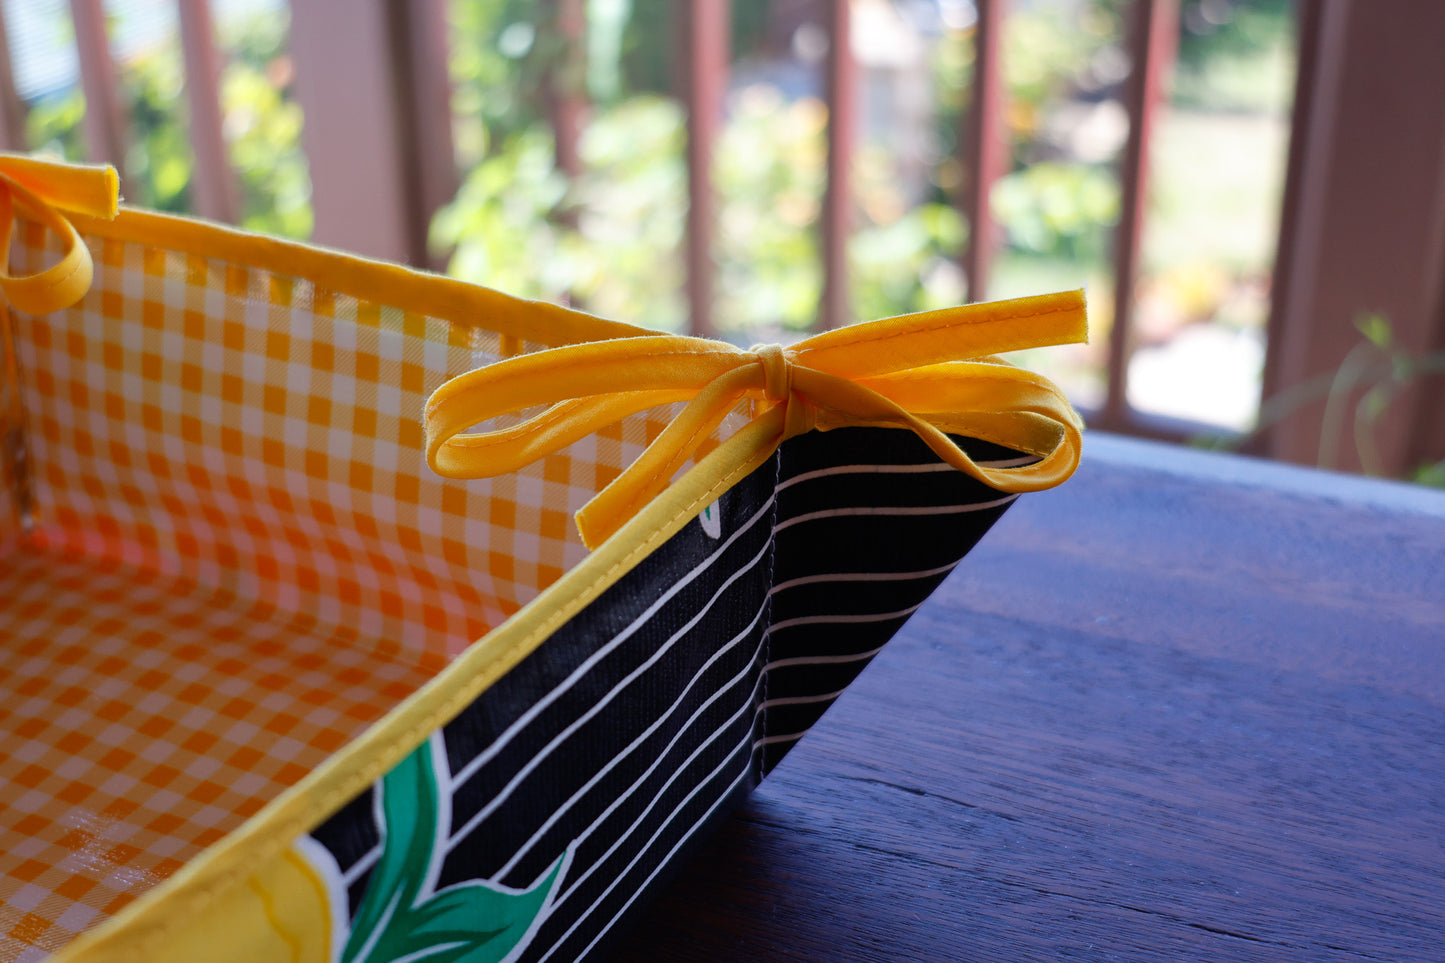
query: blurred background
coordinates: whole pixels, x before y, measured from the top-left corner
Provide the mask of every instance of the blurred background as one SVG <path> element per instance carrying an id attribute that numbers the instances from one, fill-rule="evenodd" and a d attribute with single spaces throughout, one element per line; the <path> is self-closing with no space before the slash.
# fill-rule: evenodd
<path id="1" fill-rule="evenodd" d="M 1087 286 L 1092 345 L 1041 350 L 1016 359 L 1055 377 L 1096 427 L 1445 484 L 1443 296 L 1445 119 L 1431 106 L 1444 86 L 1445 4 L 1398 0 L 1385 11 L 1357 0 L 208 0 L 4 0 L 0 5 L 0 119 L 7 147 L 117 163 L 127 201 L 416 264 L 503 290 L 667 330 L 699 332 L 743 343 L 795 339 L 816 328 L 960 303 Z"/>

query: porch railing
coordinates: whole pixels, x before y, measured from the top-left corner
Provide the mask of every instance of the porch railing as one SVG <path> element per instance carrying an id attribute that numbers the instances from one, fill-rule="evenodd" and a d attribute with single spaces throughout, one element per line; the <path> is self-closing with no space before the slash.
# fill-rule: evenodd
<path id="1" fill-rule="evenodd" d="M 1355 317 L 1365 309 L 1389 313 L 1396 336 L 1422 355 L 1445 347 L 1445 119 L 1423 92 L 1445 89 L 1445 8 L 1431 0 L 1403 0 L 1388 18 L 1370 15 L 1365 0 L 1300 0 L 1299 72 L 1264 379 L 1267 396 L 1328 379 L 1358 342 Z M 425 241 L 431 215 L 456 192 L 443 0 L 292 0 L 290 44 L 305 123 L 302 138 L 312 173 L 316 242 L 431 267 Z M 1115 313 L 1109 334 L 1107 390 L 1090 423 L 1107 429 L 1178 440 L 1202 428 L 1151 417 L 1131 409 L 1127 393 L 1153 133 L 1178 34 L 1180 0 L 1133 0 L 1128 50 L 1133 67 L 1126 91 L 1129 133 L 1121 164 L 1122 209 L 1114 240 Z M 711 174 L 729 63 L 729 0 L 689 0 L 674 5 L 681 93 L 688 113 L 686 291 L 693 331 L 714 334 L 713 238 L 716 210 Z M 956 158 L 968 177 L 956 200 L 970 229 L 960 260 L 971 300 L 985 299 L 997 242 L 988 197 L 1006 165 L 1000 37 L 1008 0 L 976 0 L 973 90 Z M 858 123 L 857 69 L 849 42 L 850 2 L 826 2 L 828 129 L 827 183 L 820 221 L 823 279 L 817 324 L 826 328 L 850 321 L 845 250 L 850 231 L 850 161 Z M 237 218 L 236 178 L 228 163 L 218 93 L 219 60 L 208 0 L 178 0 L 191 139 L 197 159 L 192 194 L 197 214 L 227 222 Z M 84 132 L 91 159 L 120 163 L 127 137 L 101 0 L 69 0 L 86 102 Z M 1379 452 L 1380 466 L 1397 474 L 1445 454 L 1445 389 L 1424 377 L 1400 389 Z M 1309 462 L 1320 448 L 1324 401 L 1304 391 L 1301 403 L 1253 444 L 1262 453 Z M 555 84 L 551 103 L 560 169 L 575 172 L 581 111 L 574 94 Z M 24 149 L 23 106 L 17 97 L 0 17 L 0 138 L 7 149 Z M 547 0 L 557 32 L 578 44 L 586 28 L 584 0 Z M 1394 83 L 1417 94 L 1378 110 L 1361 90 L 1389 91 Z M 1363 144 L 1346 123 L 1368 125 L 1372 137 Z M 1354 233 L 1321 236 L 1326 224 Z"/>

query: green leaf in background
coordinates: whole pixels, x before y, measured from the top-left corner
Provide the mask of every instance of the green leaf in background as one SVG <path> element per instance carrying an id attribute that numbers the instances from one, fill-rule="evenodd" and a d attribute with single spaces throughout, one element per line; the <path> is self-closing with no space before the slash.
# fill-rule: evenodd
<path id="1" fill-rule="evenodd" d="M 1392 327 L 1388 319 L 1377 313 L 1370 313 L 1356 319 L 1355 326 L 1366 339 L 1376 347 L 1383 351 L 1388 351 L 1392 347 L 1393 337 Z"/>
<path id="2" fill-rule="evenodd" d="M 434 879 L 442 857 L 441 792 L 433 759 L 434 746 L 429 740 L 385 776 L 380 786 L 383 850 L 352 923 L 351 932 L 341 956 L 342 963 L 379 963 L 396 959 L 423 960 L 433 963 L 497 963 L 507 957 L 529 934 L 561 880 L 567 854 L 561 856 L 542 879 L 524 892 L 479 881 L 462 882 L 435 893 L 427 893 L 428 879 Z"/>

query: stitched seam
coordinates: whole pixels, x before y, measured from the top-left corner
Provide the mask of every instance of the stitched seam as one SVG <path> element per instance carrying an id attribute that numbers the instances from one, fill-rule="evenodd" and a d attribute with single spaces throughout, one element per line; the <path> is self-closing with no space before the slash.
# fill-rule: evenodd
<path id="1" fill-rule="evenodd" d="M 965 325 L 980 325 L 1023 320 L 1050 315 L 1074 313 L 1077 309 L 1072 307 L 1065 308 L 1050 308 L 1037 311 L 1017 313 L 978 319 L 962 318 L 953 318 L 901 331 L 892 332 L 878 336 L 843 342 L 837 345 L 829 345 L 828 348 L 874 344 Z M 797 346 L 800 353 L 813 349 L 806 341 Z"/>
<path id="2" fill-rule="evenodd" d="M 964 325 L 978 325 L 1002 323 L 1052 315 L 1071 314 L 1078 309 L 1070 308 L 1053 308 L 1037 311 L 1011 314 L 980 319 L 950 319 L 867 338 L 863 338 L 821 348 L 804 341 L 795 346 L 793 350 L 800 356 L 815 350 L 831 350 L 842 347 L 884 343 L 888 341 L 902 339 Z M 663 351 L 668 357 L 715 357 L 719 351 L 690 348 Z"/>
<path id="3" fill-rule="evenodd" d="M 35 289 L 37 293 L 47 293 L 65 284 L 83 269 L 85 257 L 76 258 L 76 261 L 65 274 L 56 276 L 49 282 L 36 285 Z M 22 283 L 45 278 L 54 268 L 31 275 L 18 275 L 8 274 L 0 275 L 0 280 L 11 283 L 20 282 Z M 71 247 L 67 254 L 77 249 L 79 244 Z"/>

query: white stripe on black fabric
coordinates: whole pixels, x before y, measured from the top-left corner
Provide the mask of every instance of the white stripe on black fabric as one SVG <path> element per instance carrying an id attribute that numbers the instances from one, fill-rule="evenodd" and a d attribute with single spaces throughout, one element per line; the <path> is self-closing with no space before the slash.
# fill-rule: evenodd
<path id="1" fill-rule="evenodd" d="M 751 744 L 754 749 L 772 745 L 795 742 L 801 738 L 807 732 L 793 732 L 793 733 L 769 735 L 761 739 L 756 740 Z"/>
<path id="2" fill-rule="evenodd" d="M 634 887 L 633 894 L 607 923 L 582 952 L 583 957 L 592 950 L 655 879 L 671 862 L 681 848 L 689 842 L 708 821 L 712 819 L 724 802 L 734 794 L 746 773 L 738 776 L 704 813 L 681 837 L 642 883 Z"/>
<path id="3" fill-rule="evenodd" d="M 653 809 L 678 779 L 699 756 L 746 713 L 759 711 L 754 705 L 758 688 L 756 684 L 748 701 L 737 709 L 724 725 L 719 727 L 691 752 L 653 795 L 652 799 L 626 831 L 622 832 L 609 848 L 581 876 L 566 882 L 564 892 L 559 895 L 555 905 L 560 905 L 615 853 L 619 846 L 643 824 Z M 582 842 L 626 800 L 627 796 L 621 796 L 602 813 L 589 829 L 577 838 L 578 843 Z M 724 764 L 736 755 L 736 751 L 751 738 L 750 732 L 739 745 L 727 754 L 719 768 L 691 790 L 685 799 L 690 799 L 707 780 L 713 778 Z"/>
<path id="4" fill-rule="evenodd" d="M 545 961 L 554 953 L 625 877 L 697 794 L 709 783 L 725 772 L 741 750 L 748 748 L 748 741 L 744 740 L 703 780 L 696 785 L 673 810 L 627 865 L 612 881 L 594 903 L 579 915 L 576 921 L 540 960 Z M 747 774 L 746 768 L 712 803 L 701 818 L 684 832 L 674 847 L 674 851 L 688 840 L 716 809 L 718 805 L 728 798 Z M 560 895 L 553 905 L 554 910 L 565 902 L 570 892 Z M 666 864 L 665 857 L 654 871 L 652 876 Z M 611 920 L 602 929 L 603 933 L 612 926 Z M 599 860 L 589 871 L 593 870 L 604 861 Z M 614 846 L 613 850 L 621 843 L 629 831 Z M 626 905 L 630 905 L 636 896 L 636 892 Z"/>
<path id="5" fill-rule="evenodd" d="M 776 585 L 769 591 L 772 596 L 787 590 L 803 586 L 819 584 L 871 582 L 885 582 L 919 580 L 947 573 L 956 567 L 959 562 L 956 561 L 921 571 L 897 572 L 832 572 L 795 578 Z"/>
<path id="6" fill-rule="evenodd" d="M 774 698 L 768 699 L 760 704 L 760 708 L 764 710 L 775 707 L 795 705 L 805 705 L 834 700 L 841 696 L 846 689 L 841 689 L 820 694 Z"/>
<path id="7" fill-rule="evenodd" d="M 1007 505 L 1017 498 L 1018 494 L 1012 494 L 989 501 L 943 506 L 854 506 L 821 510 L 793 516 L 781 521 L 773 527 L 775 532 L 803 523 L 826 519 L 846 517 L 903 516 L 935 516 L 976 512 Z"/>
<path id="8" fill-rule="evenodd" d="M 683 691 L 664 714 L 660 716 L 619 755 L 615 756 L 562 805 L 558 808 L 497 873 L 497 878 L 504 878 L 558 820 L 601 781 L 623 758 L 645 742 L 685 701 L 698 681 L 726 653 L 752 633 L 767 610 L 765 606 L 759 609 L 752 622 L 715 653 L 694 675 Z M 619 805 L 637 791 L 656 770 L 709 707 L 753 671 L 764 642 L 758 648 L 749 664 L 716 691 L 694 711 L 647 769 L 617 801 Z M 588 827 L 579 838 L 587 838 L 611 812 L 610 808 Z"/>
<path id="9" fill-rule="evenodd" d="M 917 610 L 922 603 L 900 610 L 891 612 L 860 614 L 838 614 L 803 616 L 776 622 L 770 627 L 773 632 L 798 626 L 828 624 L 850 624 L 879 622 L 907 617 Z"/>
<path id="10" fill-rule="evenodd" d="M 378 861 L 382 852 L 382 846 L 378 843 L 368 851 L 342 874 L 342 879 L 348 888 L 353 884 Z"/>
<path id="11" fill-rule="evenodd" d="M 828 656 L 792 657 L 771 661 L 764 667 L 766 671 L 788 667 L 811 665 L 830 665 L 852 663 L 873 658 L 883 649 L 881 645 L 863 652 Z"/>
<path id="12" fill-rule="evenodd" d="M 758 748 L 764 750 L 764 771 L 768 771 L 860 672 L 978 538 L 1018 496 L 1005 495 L 939 461 L 921 441 L 905 433 L 874 429 L 843 429 L 828 435 L 801 435 L 782 450 L 778 495 L 774 603 L 768 672 L 768 711 Z M 1014 467 L 1036 461 L 1035 456 L 964 442 L 975 462 L 990 468 Z M 828 447 L 836 442 L 838 448 L 879 457 L 838 465 Z"/>
<path id="13" fill-rule="evenodd" d="M 777 488 L 780 492 L 795 485 L 816 479 L 845 475 L 866 474 L 918 474 L 957 470 L 948 464 L 936 461 L 932 463 L 902 464 L 855 464 L 835 466 L 803 472 L 780 480 Z"/>
<path id="14" fill-rule="evenodd" d="M 517 963 L 579 960 L 590 955 L 720 808 L 777 763 L 1013 499 L 944 464 L 912 434 L 890 429 L 840 429 L 796 437 L 719 501 L 726 539 L 714 542 L 697 524 L 680 530 L 444 728 L 446 749 L 456 823 L 442 830 L 449 847 L 441 883 L 485 878 L 509 887 L 536 881 L 564 849 L 572 862 L 553 903 Z M 364 891 L 379 854 L 375 826 L 321 828 L 355 894 Z M 968 442 L 971 457 L 988 467 L 1009 467 L 1036 459 Z M 365 814 L 348 804 L 347 819 Z"/>
<path id="15" fill-rule="evenodd" d="M 778 489 L 782 490 L 797 484 L 819 478 L 853 474 L 912 474 L 957 471 L 953 466 L 945 462 L 935 461 L 926 463 L 908 464 L 853 464 L 813 470 L 794 475 L 779 482 Z M 1039 460 L 1036 456 L 1024 456 L 1015 458 L 991 460 L 975 460 L 975 464 L 982 468 L 995 469 L 1007 469 L 1031 464 Z"/>
<path id="16" fill-rule="evenodd" d="M 452 881 L 463 870 L 508 886 L 525 887 L 564 849 L 573 854 L 572 871 L 558 889 L 569 902 L 539 928 L 535 946 L 519 959 L 534 962 L 602 891 L 669 810 L 725 759 L 731 745 L 749 743 L 755 727 L 753 708 L 761 675 L 761 651 L 768 622 L 768 580 L 760 563 L 742 577 L 663 660 L 548 758 L 512 796 L 447 856 Z M 461 789 L 472 798 L 458 809 L 458 827 L 481 808 L 565 726 L 594 705 L 620 677 L 654 654 L 661 638 L 701 612 L 720 587 L 757 559 L 771 538 L 771 524 L 757 523 L 758 508 L 771 500 L 772 477 L 746 497 L 725 495 L 721 511 L 727 533 L 751 523 L 749 532 L 720 559 L 628 642 Z M 543 650 L 507 677 L 502 686 L 526 688 L 549 677 L 544 693 L 571 673 L 563 658 L 581 661 L 633 620 L 664 586 L 691 570 L 692 562 L 680 565 L 650 556 L 638 567 L 639 582 L 625 576 L 589 622 L 574 622 L 550 642 L 552 657 Z M 630 892 L 614 892 L 569 939 L 571 947 L 583 946 Z M 694 525 L 678 535 L 690 546 L 682 559 L 710 556 L 717 544 Z M 758 772 L 747 749 L 733 761 L 749 784 Z M 667 845 L 655 846 L 632 876 L 648 871 L 672 841 L 666 834 Z M 478 721 L 458 720 L 459 739 L 478 731 Z M 510 727 L 505 714 L 496 717 L 496 731 Z M 629 834 L 620 847 L 608 851 L 621 834 Z M 727 770 L 726 781 L 736 780 L 739 770 Z M 729 648 L 731 638 L 749 640 Z M 690 824 L 696 813 L 684 809 Z"/>
<path id="17" fill-rule="evenodd" d="M 453 789 L 466 781 L 491 759 L 539 714 L 583 677 L 607 655 L 640 629 L 687 585 L 707 570 L 739 538 L 772 508 L 773 499 L 768 499 L 745 524 L 733 533 L 702 562 L 673 584 L 639 616 L 604 646 L 591 655 L 558 686 L 540 699 L 478 756 L 454 775 L 451 784 Z"/>
<path id="18" fill-rule="evenodd" d="M 675 644 L 701 622 L 721 596 L 763 560 L 771 547 L 771 543 L 765 543 L 763 548 L 743 567 L 733 572 L 713 594 L 709 602 L 696 611 L 686 623 L 657 648 L 654 653 L 625 676 L 591 707 L 555 737 L 530 761 L 519 770 L 499 793 L 452 835 L 448 845 L 449 849 L 468 835 L 507 800 L 516 789 L 548 756 L 606 708 L 619 694 L 647 671 L 663 659 Z M 609 650 L 621 642 L 616 638 L 598 651 Z"/>

